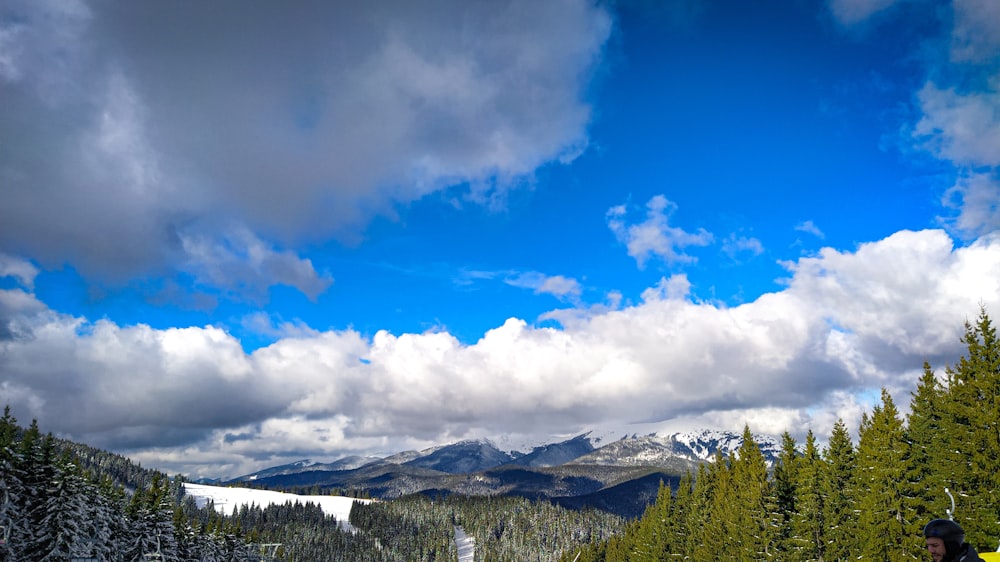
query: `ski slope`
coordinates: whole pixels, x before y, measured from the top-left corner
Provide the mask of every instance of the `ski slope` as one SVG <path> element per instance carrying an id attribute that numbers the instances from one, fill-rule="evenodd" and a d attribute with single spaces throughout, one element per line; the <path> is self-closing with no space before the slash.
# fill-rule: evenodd
<path id="1" fill-rule="evenodd" d="M 184 483 L 185 494 L 193 497 L 198 507 L 205 507 L 210 499 L 219 513 L 230 515 L 242 505 L 255 505 L 262 508 L 275 504 L 282 504 L 289 502 L 305 504 L 311 502 L 319 506 L 325 514 L 335 517 L 340 524 L 346 526 L 349 519 L 350 510 L 354 502 L 368 503 L 374 500 L 325 495 L 302 495 L 266 490 Z"/>

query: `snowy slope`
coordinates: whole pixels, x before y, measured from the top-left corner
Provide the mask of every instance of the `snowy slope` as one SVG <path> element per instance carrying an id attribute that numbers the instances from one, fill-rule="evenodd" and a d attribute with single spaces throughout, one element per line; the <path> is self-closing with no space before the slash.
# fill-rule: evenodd
<path id="1" fill-rule="evenodd" d="M 368 503 L 373 500 L 359 499 L 340 496 L 318 495 L 307 496 L 273 491 L 242 488 L 213 486 L 209 485 L 185 483 L 184 488 L 186 494 L 194 498 L 198 507 L 204 507 L 209 500 L 213 501 L 217 511 L 226 515 L 231 515 L 234 509 L 244 505 L 255 505 L 263 508 L 275 504 L 283 504 L 290 501 L 294 503 L 306 503 L 311 502 L 318 505 L 323 510 L 324 514 L 334 516 L 338 522 L 348 522 L 350 510 L 354 502 Z"/>
<path id="2" fill-rule="evenodd" d="M 467 535 L 462 527 L 455 526 L 455 543 L 458 554 L 458 562 L 473 562 L 475 555 L 475 541 L 474 537 Z"/>

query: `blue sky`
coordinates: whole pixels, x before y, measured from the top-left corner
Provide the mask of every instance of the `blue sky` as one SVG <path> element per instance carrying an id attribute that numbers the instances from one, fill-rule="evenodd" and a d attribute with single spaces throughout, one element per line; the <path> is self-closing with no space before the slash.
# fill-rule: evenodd
<path id="1" fill-rule="evenodd" d="M 904 404 L 925 358 L 940 368 L 958 359 L 961 323 L 1000 302 L 1000 11 L 991 0 L 892 0 L 645 2 L 594 3 L 566 0 L 545 2 L 317 4 L 286 6 L 190 3 L 117 5 L 8 1 L 0 11 L 0 197 L 0 394 L 22 421 L 37 417 L 43 428 L 132 455 L 153 466 L 200 475 L 236 475 L 290 459 L 385 453 L 468 437 L 516 435 L 539 439 L 638 420 L 680 426 L 826 433 L 838 417 L 854 425 L 883 385 Z"/>

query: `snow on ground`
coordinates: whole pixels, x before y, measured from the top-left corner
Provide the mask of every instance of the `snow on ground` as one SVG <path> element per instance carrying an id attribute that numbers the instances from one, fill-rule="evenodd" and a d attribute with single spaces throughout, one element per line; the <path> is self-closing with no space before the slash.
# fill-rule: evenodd
<path id="1" fill-rule="evenodd" d="M 354 502 L 368 503 L 372 500 L 326 495 L 300 495 L 274 491 L 184 483 L 185 493 L 193 497 L 198 507 L 203 507 L 212 499 L 217 511 L 225 515 L 231 515 L 234 509 L 244 505 L 256 505 L 262 508 L 274 504 L 283 504 L 287 502 L 304 503 L 311 502 L 318 505 L 326 515 L 333 515 L 340 523 L 348 522 L 350 510 Z"/>
<path id="2" fill-rule="evenodd" d="M 454 530 L 455 534 L 455 543 L 458 554 L 458 558 L 459 562 L 473 562 L 475 554 L 475 541 L 474 537 L 466 535 L 463 528 L 456 526 Z"/>

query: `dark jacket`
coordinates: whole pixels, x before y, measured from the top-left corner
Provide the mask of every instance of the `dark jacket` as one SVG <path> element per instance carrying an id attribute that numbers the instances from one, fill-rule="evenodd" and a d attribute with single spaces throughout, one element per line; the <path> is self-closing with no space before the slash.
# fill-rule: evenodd
<path id="1" fill-rule="evenodd" d="M 945 561 L 964 562 L 984 562 L 972 546 L 967 543 L 963 543 L 958 552 L 952 555 L 951 552 L 945 559 Z"/>

